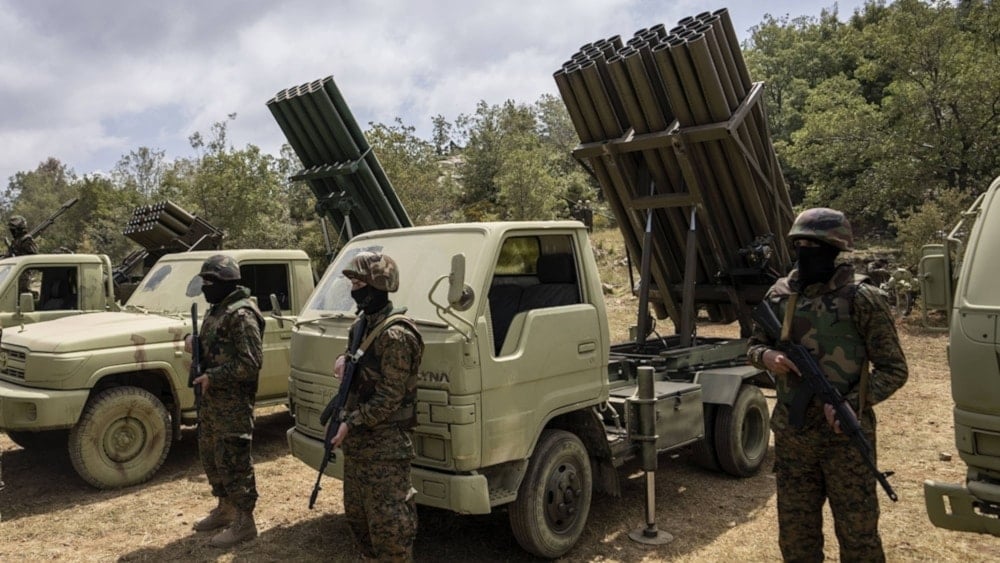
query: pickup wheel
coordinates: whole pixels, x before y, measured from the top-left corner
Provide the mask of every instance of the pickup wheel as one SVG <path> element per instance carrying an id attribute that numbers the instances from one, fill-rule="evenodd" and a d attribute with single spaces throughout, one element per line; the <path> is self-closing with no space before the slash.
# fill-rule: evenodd
<path id="1" fill-rule="evenodd" d="M 62 448 L 66 446 L 68 437 L 68 430 L 49 430 L 47 431 L 34 432 L 28 431 L 6 431 L 12 441 L 26 450 L 49 450 Z"/>
<path id="2" fill-rule="evenodd" d="M 738 477 L 747 477 L 757 473 L 765 457 L 769 441 L 769 415 L 765 398 L 759 388 L 753 385 L 743 384 L 732 406 L 719 405 L 715 428 L 715 442 L 719 465 L 725 472 Z"/>
<path id="3" fill-rule="evenodd" d="M 146 390 L 135 387 L 119 387 L 103 391 L 89 401 L 79 422 L 69 433 L 69 452 L 74 468 L 85 481 L 100 489 L 118 488 L 141 483 L 151 478 L 166 458 L 171 445 L 170 421 L 168 413 L 162 402 Z"/>
<path id="4" fill-rule="evenodd" d="M 559 430 L 544 430 L 531 458 L 526 474 L 520 485 L 517 498 L 509 507 L 509 519 L 514 536 L 523 549 L 540 557 L 557 558 L 571 549 L 576 543 L 581 535 L 588 516 L 592 492 L 592 478 L 590 462 L 586 448 L 578 437 L 570 432 Z"/>

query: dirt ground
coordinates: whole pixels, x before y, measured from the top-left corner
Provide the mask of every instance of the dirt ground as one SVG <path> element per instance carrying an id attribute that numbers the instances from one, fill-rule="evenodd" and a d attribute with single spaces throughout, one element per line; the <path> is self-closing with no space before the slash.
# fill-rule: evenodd
<path id="1" fill-rule="evenodd" d="M 207 546 L 208 535 L 191 533 L 190 526 L 213 503 L 198 462 L 193 431 L 187 430 L 182 441 L 174 444 L 165 465 L 150 483 L 118 491 L 95 491 L 77 477 L 64 451 L 24 451 L 2 435 L 5 489 L 0 494 L 0 560 L 202 561 L 353 560 L 351 537 L 343 517 L 340 481 L 326 479 L 315 511 L 307 509 L 307 498 L 316 474 L 289 455 L 284 433 L 293 421 L 282 407 L 261 412 L 255 442 L 255 464 L 261 497 L 257 514 L 261 535 L 257 540 L 227 552 Z M 583 538 L 564 559 L 568 561 L 771 561 L 780 559 L 776 542 L 774 483 L 768 458 L 760 475 L 742 480 L 699 470 L 683 456 L 662 455 L 656 478 L 656 521 L 658 528 L 675 536 L 673 543 L 650 549 L 628 539 L 628 532 L 644 524 L 644 475 L 634 466 L 623 470 L 624 489 L 622 498 L 596 497 Z M 925 479 L 959 482 L 965 473 L 953 446 L 951 404 L 945 360 L 945 336 L 905 327 L 901 333 L 911 367 L 911 381 L 894 397 L 878 408 L 880 423 L 879 466 L 897 472 L 890 480 L 901 499 L 895 504 L 880 494 L 883 512 L 881 528 L 888 557 L 893 561 L 1000 561 L 1000 538 L 941 530 L 932 526 L 925 515 L 922 486 Z M 421 561 L 457 560 L 510 561 L 530 560 L 512 538 L 504 510 L 485 516 L 461 516 L 422 507 L 415 555 Z M 827 554 L 832 560 L 838 555 L 831 525 L 827 527 Z M 704 327 L 702 333 L 725 332 L 731 327 Z M 953 454 L 952 461 L 940 461 L 941 452 Z"/>
<path id="2" fill-rule="evenodd" d="M 315 511 L 306 507 L 316 473 L 289 455 L 285 435 L 293 420 L 284 408 L 276 407 L 259 413 L 254 453 L 260 499 L 256 515 L 261 537 L 227 552 L 209 547 L 207 534 L 193 534 L 190 526 L 214 504 L 197 458 L 193 429 L 185 430 L 183 440 L 174 444 L 165 464 L 150 483 L 118 491 L 94 491 L 76 475 L 65 451 L 25 451 L 1 434 L 5 488 L 0 494 L 0 561 L 68 560 L 73 561 L 343 561 L 356 559 L 350 534 L 344 518 L 340 482 L 326 477 Z M 776 538 L 775 486 L 770 469 L 774 454 L 770 451 L 760 474 L 743 480 L 700 470 L 684 454 L 660 456 L 656 482 L 656 525 L 676 539 L 652 549 L 629 540 L 627 533 L 645 524 L 645 478 L 636 465 L 622 469 L 623 497 L 595 496 L 586 530 L 578 545 L 565 557 L 565 561 L 780 561 Z M 879 491 L 882 509 L 881 532 L 889 561 L 1000 561 L 1000 538 L 941 530 L 930 525 L 924 508 L 923 481 L 962 482 L 966 468 L 955 451 L 945 336 L 908 323 L 900 329 L 911 372 L 909 383 L 877 410 L 879 421 L 879 467 L 896 472 L 890 479 L 900 499 L 894 504 Z M 513 539 L 504 509 L 485 516 L 460 516 L 444 511 L 421 508 L 415 555 L 418 561 L 531 561 Z M 620 337 L 636 304 L 631 295 L 606 299 L 613 318 L 612 331 Z M 839 558 L 828 512 L 826 520 L 827 558 Z M 701 326 L 701 335 L 735 335 L 736 326 Z M 941 453 L 952 454 L 952 461 L 941 461 Z"/>

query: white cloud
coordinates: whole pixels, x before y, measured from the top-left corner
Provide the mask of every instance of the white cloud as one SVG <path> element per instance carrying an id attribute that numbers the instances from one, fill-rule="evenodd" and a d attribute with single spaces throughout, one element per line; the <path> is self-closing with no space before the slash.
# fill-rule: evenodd
<path id="1" fill-rule="evenodd" d="M 510 99 L 529 104 L 546 92 L 555 93 L 551 74 L 583 43 L 618 33 L 627 39 L 636 29 L 662 22 L 669 26 L 682 17 L 719 7 L 703 0 L 660 1 L 642 0 L 510 0 L 503 2 L 392 0 L 290 0 L 278 3 L 256 0 L 145 2 L 119 0 L 59 3 L 0 0 L 0 153 L 0 179 L 31 169 L 52 155 L 81 173 L 112 169 L 117 157 L 141 146 L 167 150 L 168 159 L 192 154 L 186 138 L 237 112 L 239 118 L 229 125 L 230 141 L 239 146 L 251 143 L 275 154 L 284 139 L 264 103 L 280 89 L 333 74 L 360 124 L 391 121 L 398 115 L 427 135 L 432 115 L 441 114 L 450 119 L 473 111 L 479 99 L 494 104 Z M 766 13 L 816 14 L 830 2 L 772 0 L 730 2 L 730 10 L 741 34 Z M 862 1 L 839 2 L 853 7 Z"/>

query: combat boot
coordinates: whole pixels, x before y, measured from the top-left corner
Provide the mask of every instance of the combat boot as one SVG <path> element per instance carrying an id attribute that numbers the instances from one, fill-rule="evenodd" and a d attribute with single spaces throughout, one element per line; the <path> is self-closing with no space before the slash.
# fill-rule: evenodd
<path id="1" fill-rule="evenodd" d="M 243 542 L 257 537 L 258 533 L 253 516 L 253 512 L 247 511 L 239 510 L 236 515 L 235 521 L 224 531 L 216 535 L 211 539 L 210 544 L 215 547 L 222 548 L 228 548 Z"/>
<path id="2" fill-rule="evenodd" d="M 232 523 L 236 517 L 237 511 L 235 507 L 225 497 L 219 497 L 218 506 L 211 511 L 208 516 L 198 521 L 193 525 L 193 529 L 199 532 L 210 531 L 225 527 Z"/>

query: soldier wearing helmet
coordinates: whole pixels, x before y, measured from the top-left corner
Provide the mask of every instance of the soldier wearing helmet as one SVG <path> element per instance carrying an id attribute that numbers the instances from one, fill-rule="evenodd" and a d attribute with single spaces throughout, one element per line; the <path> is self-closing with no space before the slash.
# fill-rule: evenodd
<path id="1" fill-rule="evenodd" d="M 796 269 L 770 287 L 763 300 L 783 323 L 783 338 L 809 348 L 828 380 L 840 391 L 859 418 L 863 432 L 871 444 L 876 444 L 876 417 L 872 407 L 888 398 L 907 381 L 908 369 L 885 293 L 862 276 L 855 275 L 853 264 L 836 262 L 839 253 L 853 250 L 853 233 L 849 222 L 842 212 L 827 208 L 812 208 L 799 214 L 788 233 L 797 255 Z M 798 367 L 785 356 L 759 327 L 755 327 L 748 344 L 748 357 L 753 365 L 774 374 L 778 398 L 770 421 L 775 438 L 775 467 L 780 547 L 784 560 L 823 561 L 822 507 L 827 500 L 831 505 L 842 560 L 885 561 L 878 529 L 879 506 L 876 491 L 876 479 L 857 450 L 839 428 L 831 405 L 824 405 L 810 395 L 806 385 L 802 385 Z M 802 426 L 790 422 L 790 406 L 797 401 L 808 401 Z"/>
<path id="2" fill-rule="evenodd" d="M 265 324 L 263 317 L 250 296 L 250 290 L 238 284 L 241 279 L 239 266 L 233 258 L 219 254 L 205 260 L 199 274 L 202 281 L 202 291 L 210 306 L 204 318 L 199 336 L 202 373 L 193 382 L 201 387 L 202 396 L 199 411 L 199 454 L 214 496 L 218 498 L 218 506 L 192 527 L 197 531 L 223 530 L 211 538 L 210 543 L 217 547 L 229 547 L 258 536 L 253 513 L 258 496 L 251 456 L 253 425 L 253 411 L 263 357 L 262 340 Z"/>
<path id="3" fill-rule="evenodd" d="M 359 350 L 350 350 L 337 358 L 334 368 L 335 377 L 342 378 L 347 362 L 354 361 L 351 385 L 341 421 L 330 421 L 340 427 L 331 442 L 334 447 L 342 447 L 345 455 L 343 483 L 345 514 L 362 556 L 379 560 L 412 560 L 412 548 L 416 533 L 417 518 L 414 494 L 410 476 L 410 463 L 415 454 L 411 432 L 416 420 L 415 410 L 417 375 L 423 351 L 423 342 L 415 324 L 403 315 L 404 309 L 396 310 L 387 295 L 399 288 L 399 272 L 395 261 L 387 255 L 376 252 L 360 252 L 342 272 L 351 282 L 351 294 L 358 307 L 358 319 L 351 327 L 348 342 L 360 342 Z"/>
<path id="4" fill-rule="evenodd" d="M 27 222 L 23 216 L 19 215 L 12 215 L 8 221 L 8 228 L 13 240 L 8 244 L 9 250 L 8 256 L 16 256 L 38 254 L 38 247 L 32 236 L 28 233 Z"/>

